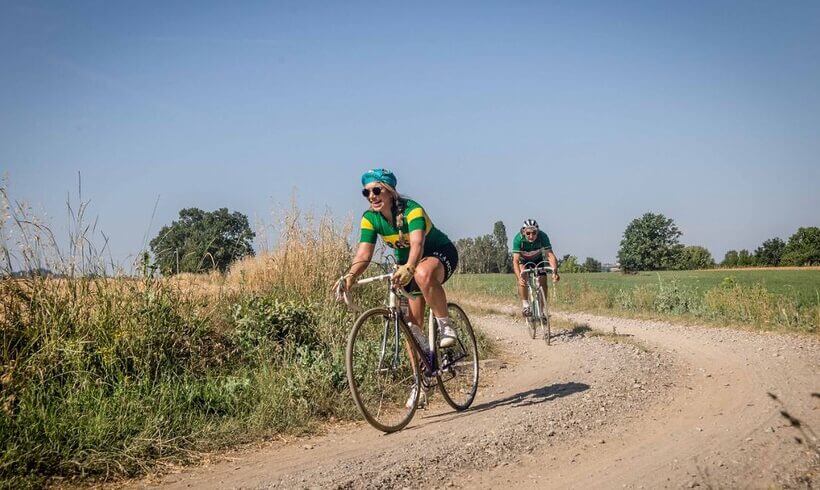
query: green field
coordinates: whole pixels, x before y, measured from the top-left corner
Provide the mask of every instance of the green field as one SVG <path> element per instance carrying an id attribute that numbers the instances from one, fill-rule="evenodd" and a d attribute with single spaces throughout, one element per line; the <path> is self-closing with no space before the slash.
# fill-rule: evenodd
<path id="1" fill-rule="evenodd" d="M 719 323 L 742 324 L 770 330 L 817 332 L 820 318 L 820 269 L 793 270 L 780 269 L 770 270 L 719 270 L 644 272 L 632 275 L 616 273 L 586 273 L 564 274 L 551 299 L 559 308 L 588 311 L 650 314 L 664 316 L 692 317 Z M 512 274 L 466 274 L 454 276 L 446 287 L 458 295 L 468 294 L 495 298 L 516 302 L 515 279 Z"/>
<path id="2" fill-rule="evenodd" d="M 721 285 L 727 278 L 742 286 L 762 285 L 768 292 L 793 298 L 802 306 L 817 304 L 820 293 L 820 270 L 722 270 L 715 270 L 642 272 L 632 275 L 613 273 L 578 273 L 561 275 L 562 281 L 558 286 L 588 284 L 593 287 L 613 291 L 632 288 L 643 285 L 658 285 L 674 281 L 682 286 L 702 292 Z M 487 292 L 500 295 L 514 295 L 514 277 L 510 274 L 463 274 L 454 276 L 448 285 L 451 289 L 475 292 Z"/>

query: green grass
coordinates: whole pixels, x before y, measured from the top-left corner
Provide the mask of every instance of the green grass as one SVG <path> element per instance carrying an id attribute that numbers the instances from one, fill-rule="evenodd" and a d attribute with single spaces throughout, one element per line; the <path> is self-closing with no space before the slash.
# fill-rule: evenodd
<path id="1" fill-rule="evenodd" d="M 571 285 L 588 284 L 593 287 L 611 291 L 645 285 L 655 285 L 665 282 L 676 281 L 679 285 L 703 292 L 722 284 L 727 277 L 732 278 L 735 283 L 744 286 L 762 285 L 769 292 L 794 298 L 801 305 L 809 305 L 817 303 L 820 292 L 820 270 L 716 270 L 642 272 L 632 275 L 613 273 L 586 273 L 562 274 L 562 283 Z M 514 295 L 514 277 L 510 274 L 463 274 L 454 276 L 448 285 L 457 290 L 486 292 L 499 295 L 510 294 Z"/>
<path id="2" fill-rule="evenodd" d="M 562 274 L 562 279 L 550 297 L 559 308 L 633 315 L 687 318 L 722 324 L 744 325 L 769 330 L 817 332 L 820 321 L 820 270 L 727 270 L 647 272 L 631 275 L 615 273 L 592 273 Z M 474 275 L 455 275 L 448 284 L 448 289 L 457 294 L 475 295 L 516 302 L 515 278 L 510 274 L 494 274 Z"/>
<path id="3" fill-rule="evenodd" d="M 158 282 L 100 278 L 59 281 L 38 278 L 22 281 L 7 279 L 0 281 L 0 420 L 0 486 L 40 486 L 53 477 L 102 478 L 139 475 L 158 461 L 185 462 L 197 453 L 282 432 L 297 433 L 309 430 L 321 419 L 357 417 L 348 395 L 342 347 L 352 315 L 321 302 L 322 295 L 300 298 L 280 292 L 246 292 L 218 297 L 201 296 Z"/>
<path id="4" fill-rule="evenodd" d="M 317 289 L 306 295 L 277 287 L 266 290 L 239 290 L 213 295 L 166 281 L 150 279 L 84 278 L 61 280 L 0 278 L 0 488 L 39 487 L 56 477 L 83 480 L 108 480 L 143 474 L 159 461 L 181 463 L 196 460 L 199 453 L 283 433 L 300 434 L 312 430 L 328 419 L 360 419 L 348 389 L 345 365 L 345 345 L 355 314 L 328 300 L 326 289 Z M 383 287 L 362 288 L 356 297 L 362 305 L 378 305 L 384 298 Z M 492 341 L 476 331 L 481 357 L 493 354 Z"/>

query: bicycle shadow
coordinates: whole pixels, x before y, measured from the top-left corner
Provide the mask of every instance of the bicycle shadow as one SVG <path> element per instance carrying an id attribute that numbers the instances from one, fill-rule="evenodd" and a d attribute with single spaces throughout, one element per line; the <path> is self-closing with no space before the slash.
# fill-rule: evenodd
<path id="1" fill-rule="evenodd" d="M 473 406 L 465 412 L 457 412 L 458 415 L 463 416 L 481 412 L 505 406 L 522 407 L 526 407 L 568 396 L 588 390 L 590 386 L 584 383 L 570 382 L 566 383 L 558 383 L 517 393 L 504 398 L 489 401 Z M 450 411 L 428 416 L 424 418 L 433 419 L 448 416 L 453 416 L 454 413 Z"/>
<path id="2" fill-rule="evenodd" d="M 590 328 L 588 324 L 584 323 L 574 323 L 572 329 L 557 330 L 551 337 L 552 340 L 562 339 L 569 341 L 579 338 L 602 336 L 612 338 L 622 338 L 633 337 L 633 334 L 617 333 L 613 330 L 613 332 L 605 332 Z"/>
<path id="3" fill-rule="evenodd" d="M 480 412 L 504 406 L 525 407 L 535 405 L 571 395 L 588 390 L 590 386 L 584 383 L 570 382 L 566 383 L 559 383 L 518 393 L 501 399 L 488 401 L 474 406 L 469 410 L 472 412 Z"/>
<path id="4" fill-rule="evenodd" d="M 586 337 L 589 333 L 593 331 L 589 326 L 590 325 L 583 323 L 585 324 L 574 324 L 572 329 L 557 330 L 552 336 L 553 339 L 561 338 L 572 339 L 579 337 Z"/>

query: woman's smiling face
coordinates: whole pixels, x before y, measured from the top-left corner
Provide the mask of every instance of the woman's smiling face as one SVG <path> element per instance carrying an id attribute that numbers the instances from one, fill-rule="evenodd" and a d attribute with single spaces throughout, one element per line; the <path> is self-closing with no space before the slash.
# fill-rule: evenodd
<path id="1" fill-rule="evenodd" d="M 387 206 L 392 206 L 392 194 L 384 185 L 379 182 L 372 182 L 366 185 L 365 185 L 363 193 L 367 192 L 367 198 L 373 211 L 379 212 Z"/>

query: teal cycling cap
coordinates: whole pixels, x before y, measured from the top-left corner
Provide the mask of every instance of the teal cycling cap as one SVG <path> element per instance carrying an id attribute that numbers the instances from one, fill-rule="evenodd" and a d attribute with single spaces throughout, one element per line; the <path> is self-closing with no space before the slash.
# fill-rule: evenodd
<path id="1" fill-rule="evenodd" d="M 380 182 L 386 184 L 395 189 L 397 182 L 395 175 L 389 170 L 381 168 L 378 168 L 369 170 L 362 175 L 361 180 L 363 186 L 373 182 Z"/>

